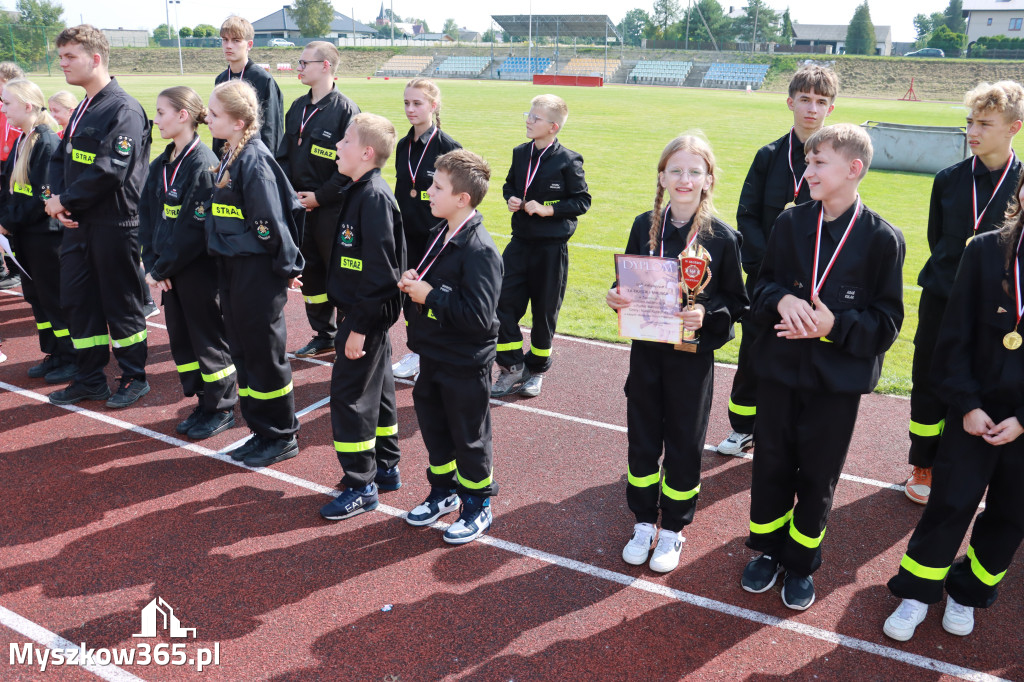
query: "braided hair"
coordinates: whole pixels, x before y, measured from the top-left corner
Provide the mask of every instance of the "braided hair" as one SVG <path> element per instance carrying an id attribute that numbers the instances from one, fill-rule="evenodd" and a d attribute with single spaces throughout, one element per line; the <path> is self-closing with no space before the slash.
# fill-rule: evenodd
<path id="1" fill-rule="evenodd" d="M 238 145 L 233 148 L 226 140 L 220 151 L 222 159 L 228 159 L 223 167 L 224 171 L 215 185 L 219 188 L 226 187 L 230 180 L 229 169 L 249 141 L 259 133 L 261 125 L 261 113 L 258 97 L 252 85 L 242 80 L 231 80 L 215 86 L 210 99 L 216 98 L 223 108 L 225 115 L 232 119 L 243 122 L 244 126 L 241 139 Z"/>

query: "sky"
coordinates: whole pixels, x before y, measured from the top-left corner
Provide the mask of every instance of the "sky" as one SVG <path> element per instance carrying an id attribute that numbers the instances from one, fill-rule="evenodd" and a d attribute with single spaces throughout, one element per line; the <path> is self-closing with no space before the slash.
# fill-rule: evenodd
<path id="1" fill-rule="evenodd" d="M 607 14 L 617 24 L 629 9 L 638 8 L 651 12 L 654 0 L 553 0 L 533 2 L 529 0 L 434 0 L 430 2 L 403 0 L 387 0 L 385 7 L 393 6 L 395 14 L 404 19 L 409 16 L 425 20 L 432 31 L 440 31 L 447 18 L 454 18 L 460 26 L 483 32 L 490 26 L 490 14 L 529 14 L 533 3 L 538 14 Z M 152 28 L 165 22 L 165 0 L 135 0 L 125 12 L 126 6 L 112 0 L 55 0 L 63 4 L 65 21 L 70 25 L 85 22 L 104 28 Z M 206 23 L 218 26 L 226 16 L 237 12 L 252 22 L 282 8 L 287 0 L 181 0 L 170 5 L 170 24 L 190 26 Z M 891 25 L 894 41 L 909 42 L 914 40 L 915 32 L 912 21 L 915 15 L 944 11 L 949 0 L 869 0 L 872 20 L 876 26 Z M 788 7 L 794 21 L 809 24 L 848 24 L 860 0 L 766 0 L 769 6 L 781 12 Z M 336 11 L 369 24 L 380 11 L 381 0 L 334 0 Z M 719 0 L 727 12 L 730 6 L 743 7 L 746 0 Z M 0 4 L 9 9 L 14 9 L 15 0 L 0 0 Z M 678 0 L 681 7 L 685 7 L 688 0 Z"/>

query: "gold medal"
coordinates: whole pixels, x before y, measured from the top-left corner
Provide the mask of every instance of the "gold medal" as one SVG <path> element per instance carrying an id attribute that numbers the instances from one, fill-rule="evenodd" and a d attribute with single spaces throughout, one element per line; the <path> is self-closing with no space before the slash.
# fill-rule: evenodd
<path id="1" fill-rule="evenodd" d="M 302 138 L 300 135 L 297 139 L 297 146 L 301 147 L 302 145 Z"/>
<path id="2" fill-rule="evenodd" d="M 974 237 L 974 235 L 970 235 L 965 242 L 965 246 L 971 242 Z"/>
<path id="3" fill-rule="evenodd" d="M 412 198 L 416 198 L 417 196 L 417 190 L 414 188 L 410 190 L 410 197 Z"/>
<path id="4" fill-rule="evenodd" d="M 796 206 L 796 202 L 790 202 L 785 205 L 784 210 L 787 210 Z"/>
<path id="5" fill-rule="evenodd" d="M 1010 350 L 1017 350 L 1022 344 L 1022 337 L 1016 330 L 1004 335 L 1003 342 L 1004 347 Z"/>

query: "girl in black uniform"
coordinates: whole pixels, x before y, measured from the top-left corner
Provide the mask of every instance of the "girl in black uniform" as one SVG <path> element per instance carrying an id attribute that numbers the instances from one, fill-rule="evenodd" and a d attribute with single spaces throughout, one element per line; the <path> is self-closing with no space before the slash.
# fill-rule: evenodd
<path id="1" fill-rule="evenodd" d="M 411 126 L 408 134 L 396 144 L 396 178 L 395 193 L 402 216 L 406 243 L 408 264 L 419 263 L 425 254 L 429 232 L 440 222 L 432 215 L 427 189 L 431 186 L 436 158 L 463 146 L 441 130 L 441 92 L 434 82 L 425 78 L 414 78 L 407 83 L 404 93 L 404 109 Z M 394 376 L 398 378 L 414 377 L 419 372 L 419 355 L 410 351 L 392 366 Z M 406 306 L 416 305 L 407 300 Z"/>
<path id="2" fill-rule="evenodd" d="M 12 247 L 29 276 L 22 279 L 23 295 L 32 308 L 39 337 L 40 349 L 47 355 L 42 362 L 30 368 L 27 374 L 32 378 L 45 378 L 48 383 L 67 383 L 75 374 L 74 349 L 60 304 L 60 280 L 59 251 L 63 233 L 61 223 L 46 214 L 43 202 L 48 192 L 46 181 L 49 159 L 59 142 L 54 130 L 58 124 L 45 110 L 45 97 L 37 85 L 25 79 L 15 79 L 8 82 L 2 92 L 3 110 L 11 124 L 23 131 L 14 144 L 11 153 L 3 165 L 0 207 L 0 230 L 9 235 Z"/>
<path id="3" fill-rule="evenodd" d="M 217 264 L 207 253 L 204 226 L 213 191 L 213 166 L 217 166 L 217 156 L 198 138 L 197 125 L 206 118 L 206 110 L 198 93 L 190 87 L 176 86 L 163 90 L 158 97 L 154 121 L 164 139 L 173 140 L 161 155 L 151 163 L 140 203 L 140 245 L 148 283 L 161 291 L 172 355 L 186 396 L 198 396 L 198 403 L 190 415 L 176 426 L 177 433 L 196 439 L 208 438 L 234 426 L 233 408 L 237 400 L 236 377 L 227 342 L 217 289 Z"/>
<path id="4" fill-rule="evenodd" d="M 649 567 L 658 572 L 669 572 L 678 566 L 683 540 L 681 530 L 692 521 L 700 488 L 701 459 L 712 399 L 714 351 L 733 337 L 733 324 L 748 310 L 748 299 L 742 280 L 739 233 L 713 216 L 712 194 L 715 183 L 715 160 L 708 142 L 693 136 L 680 136 L 669 143 L 660 156 L 654 209 L 635 218 L 624 253 L 675 258 L 692 244 L 703 246 L 711 256 L 709 285 L 696 297 L 695 308 L 681 313 L 685 330 L 699 331 L 696 353 L 677 350 L 674 344 L 633 341 L 625 390 L 627 397 L 628 457 L 627 504 L 637 520 L 633 533 L 621 556 L 628 564 L 644 564 L 655 541 L 660 507 L 662 528 Z M 630 298 L 613 287 L 606 295 L 606 302 L 614 311 L 630 306 Z M 668 207 L 662 204 L 668 191 Z"/>
<path id="5" fill-rule="evenodd" d="M 951 634 L 966 636 L 974 629 L 974 608 L 986 608 L 996 600 L 998 587 L 1024 537 L 1024 508 L 1018 496 L 1024 479 L 1024 363 L 1021 333 L 1024 310 L 1024 246 L 1023 177 L 1002 229 L 981 234 L 969 241 L 963 254 L 935 345 L 930 381 L 949 407 L 932 474 L 932 489 L 927 504 L 896 574 L 888 583 L 891 592 L 904 600 L 884 624 L 885 635 L 903 642 L 910 639 L 926 615 L 929 604 L 940 602 L 944 586 L 948 597 L 941 626 Z M 974 525 L 965 558 L 953 563 L 972 520 Z M 984 495 L 986 510 L 973 519 Z"/>
<path id="6" fill-rule="evenodd" d="M 304 261 L 299 249 L 305 213 L 290 182 L 260 138 L 259 101 L 251 85 L 238 79 L 217 85 L 210 97 L 207 120 L 213 137 L 225 140 L 216 176 L 212 205 L 206 223 L 209 253 L 219 257 L 219 291 L 232 357 L 236 370 L 242 415 L 255 435 L 231 453 L 232 458 L 249 466 L 266 466 L 298 455 L 296 434 L 299 426 L 295 413 L 291 370 L 286 354 L 286 327 L 283 313 L 289 285 L 297 289 Z"/>

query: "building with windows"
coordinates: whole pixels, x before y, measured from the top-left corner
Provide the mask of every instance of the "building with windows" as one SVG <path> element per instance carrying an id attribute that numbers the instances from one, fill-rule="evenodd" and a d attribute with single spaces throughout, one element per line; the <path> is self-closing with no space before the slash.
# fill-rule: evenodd
<path id="1" fill-rule="evenodd" d="M 271 14 L 252 22 L 257 44 L 262 45 L 270 38 L 281 38 L 299 43 L 298 39 L 302 37 L 298 25 L 293 18 L 291 5 L 286 5 Z M 319 38 L 368 38 L 376 36 L 377 30 L 335 11 L 326 36 L 315 36 Z"/>
<path id="2" fill-rule="evenodd" d="M 1024 38 L 1024 31 L 1022 27 L 1024 23 L 1024 0 L 963 0 L 963 15 L 968 21 L 967 31 L 968 45 L 983 37 L 1002 35 L 1012 38 Z"/>
<path id="3" fill-rule="evenodd" d="M 845 53 L 846 36 L 848 29 L 848 25 L 816 25 L 793 22 L 794 35 L 793 44 L 797 46 L 831 46 L 833 54 Z M 892 34 L 890 26 L 875 26 L 876 43 L 875 48 L 875 54 L 881 56 L 890 56 L 892 52 Z"/>

